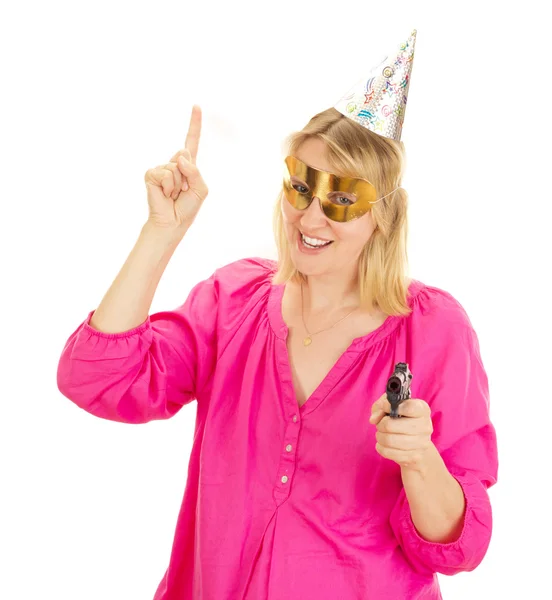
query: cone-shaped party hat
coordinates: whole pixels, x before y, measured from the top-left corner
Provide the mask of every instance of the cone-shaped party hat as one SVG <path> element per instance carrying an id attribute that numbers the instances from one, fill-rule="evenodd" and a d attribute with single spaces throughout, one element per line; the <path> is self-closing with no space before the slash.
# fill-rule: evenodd
<path id="1" fill-rule="evenodd" d="M 352 87 L 333 107 L 340 112 L 371 131 L 385 137 L 400 141 L 407 100 L 413 62 L 416 37 L 417 30 L 413 30 L 408 39 L 403 43 L 395 54 L 387 56 L 381 63 L 371 69 L 368 75 Z"/>

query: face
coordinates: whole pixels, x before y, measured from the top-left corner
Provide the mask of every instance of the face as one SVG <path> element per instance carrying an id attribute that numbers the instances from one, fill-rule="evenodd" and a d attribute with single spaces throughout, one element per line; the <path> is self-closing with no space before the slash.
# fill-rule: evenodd
<path id="1" fill-rule="evenodd" d="M 292 205 L 286 198 L 282 197 L 281 207 L 286 235 L 290 244 L 291 258 L 296 268 L 305 275 L 323 275 L 337 273 L 347 277 L 355 276 L 358 259 L 364 247 L 370 238 L 375 228 L 375 224 L 370 210 L 358 218 L 348 221 L 338 222 L 329 218 L 324 211 L 319 197 L 315 196 L 309 206 L 301 210 Z M 321 140 L 311 139 L 304 143 L 293 156 L 309 167 L 335 174 L 326 159 L 326 146 Z M 340 210 L 343 205 L 350 205 L 356 200 L 353 194 L 340 194 L 335 192 L 330 197 Z M 305 180 L 301 183 L 293 176 L 290 181 L 297 189 L 304 191 Z M 332 213 L 328 209 L 328 202 L 326 212 Z"/>

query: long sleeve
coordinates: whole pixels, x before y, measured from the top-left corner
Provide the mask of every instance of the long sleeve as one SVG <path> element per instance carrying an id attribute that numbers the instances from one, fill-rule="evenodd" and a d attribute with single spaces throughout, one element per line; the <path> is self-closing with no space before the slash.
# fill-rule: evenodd
<path id="1" fill-rule="evenodd" d="M 205 384 L 215 362 L 217 338 L 216 327 L 218 302 L 217 281 L 214 275 L 193 288 L 184 304 L 175 310 L 159 312 L 148 316 L 142 324 L 128 331 L 117 333 L 105 333 L 96 330 L 89 325 L 93 310 L 71 335 L 65 345 L 58 364 L 57 385 L 61 393 L 87 412 L 105 419 L 129 423 L 143 423 L 153 420 L 168 419 L 178 412 L 182 406 L 194 399 Z"/>
<path id="2" fill-rule="evenodd" d="M 432 440 L 439 451 L 449 471 L 461 485 L 466 501 L 463 528 L 457 540 L 446 544 L 430 542 L 421 537 L 413 524 L 404 487 L 400 492 L 390 517 L 390 524 L 407 559 L 416 571 L 424 574 L 437 572 L 450 575 L 475 569 L 483 560 L 490 542 L 492 530 L 492 511 L 487 489 L 497 482 L 498 461 L 496 433 L 489 417 L 489 399 L 488 380 L 481 358 L 477 336 L 462 308 L 447 294 L 430 287 L 427 296 L 444 304 L 441 323 L 433 321 L 423 334 L 424 342 L 411 368 L 414 375 L 411 397 L 425 400 L 431 407 L 434 429 Z"/>

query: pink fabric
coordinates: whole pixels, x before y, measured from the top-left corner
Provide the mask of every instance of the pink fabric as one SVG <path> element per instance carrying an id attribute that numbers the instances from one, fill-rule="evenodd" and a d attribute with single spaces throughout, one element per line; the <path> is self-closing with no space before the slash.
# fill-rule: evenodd
<path id="1" fill-rule="evenodd" d="M 294 395 L 286 345 L 287 330 L 280 311 L 283 287 L 270 284 L 276 264 L 265 259 L 245 259 L 222 268 L 192 290 L 183 307 L 150 315 L 144 323 L 125 333 L 104 334 L 89 327 L 92 312 L 68 339 L 58 366 L 58 385 L 61 392 L 80 407 L 98 417 L 132 424 L 170 418 L 185 404 L 197 398 L 197 416 L 188 477 L 169 564 L 153 600 L 322 600 L 441 599 L 436 573 L 453 574 L 474 569 L 482 561 L 491 538 L 492 516 L 487 488 L 496 482 L 498 465 L 495 429 L 489 419 L 488 381 L 480 355 L 477 337 L 462 306 L 449 293 L 413 279 L 409 291 L 413 313 L 407 317 L 389 317 L 379 329 L 354 341 L 306 403 L 299 408 Z M 447 544 L 426 542 L 413 526 L 398 465 L 375 452 L 375 427 L 368 422 L 372 403 L 382 394 L 396 362 L 407 361 L 413 374 L 412 397 L 426 400 L 431 406 L 434 425 L 433 441 L 463 489 L 468 504 L 460 539 Z"/>

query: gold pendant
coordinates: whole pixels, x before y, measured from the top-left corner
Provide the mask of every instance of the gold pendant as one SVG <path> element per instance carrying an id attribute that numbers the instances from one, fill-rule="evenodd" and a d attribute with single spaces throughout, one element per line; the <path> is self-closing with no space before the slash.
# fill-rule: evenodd
<path id="1" fill-rule="evenodd" d="M 304 346 L 307 346 L 311 344 L 312 342 L 312 340 L 310 336 L 309 336 L 305 338 L 304 338 L 303 342 Z"/>

